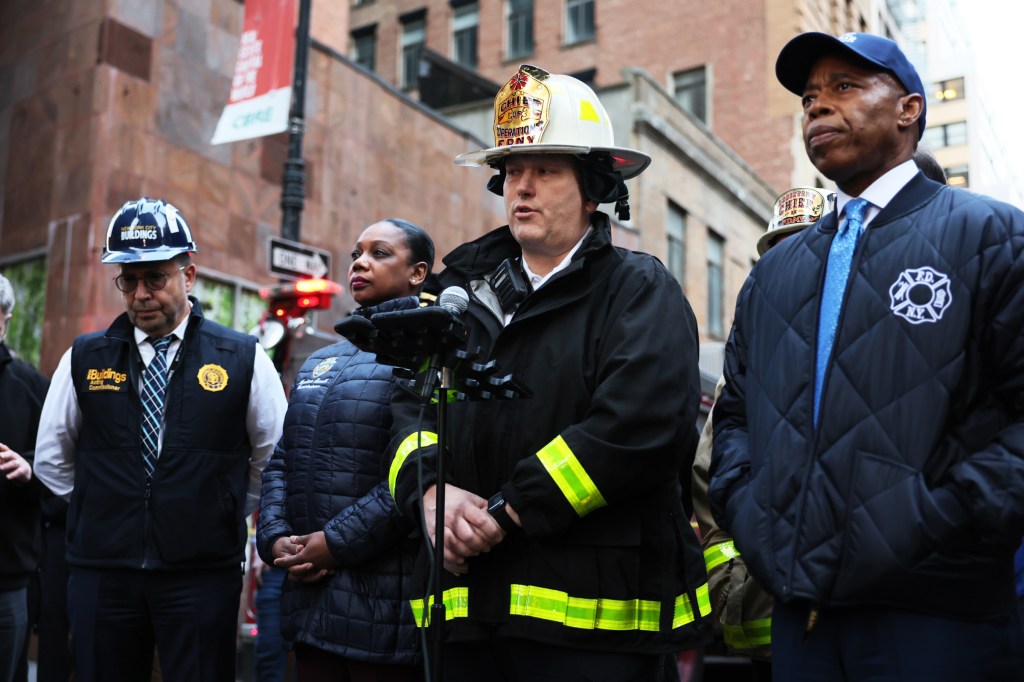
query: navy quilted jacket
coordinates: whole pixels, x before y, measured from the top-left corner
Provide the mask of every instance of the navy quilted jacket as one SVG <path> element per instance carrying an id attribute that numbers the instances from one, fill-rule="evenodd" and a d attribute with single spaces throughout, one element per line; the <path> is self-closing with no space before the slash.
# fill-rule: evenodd
<path id="1" fill-rule="evenodd" d="M 417 632 L 405 603 L 412 597 L 410 578 L 418 546 L 410 536 L 412 525 L 400 516 L 388 490 L 384 454 L 391 424 L 390 403 L 395 387 L 391 367 L 377 364 L 374 355 L 360 351 L 345 340 L 317 351 L 304 364 L 293 386 L 281 441 L 263 474 L 262 497 L 257 536 L 259 555 L 269 564 L 273 542 L 279 537 L 323 530 L 331 553 L 340 563 L 335 575 L 314 585 L 286 581 L 282 607 L 282 632 L 289 643 L 301 643 L 364 662 L 406 664 L 418 663 Z M 416 307 L 417 298 L 402 298 L 383 304 L 370 312 Z"/>
<path id="2" fill-rule="evenodd" d="M 836 215 L 777 246 L 756 265 L 739 296 L 734 327 L 726 348 L 726 386 L 714 410 L 715 441 L 710 495 L 716 519 L 731 533 L 757 580 L 782 600 L 804 599 L 819 605 L 855 606 L 884 605 L 971 619 L 1006 614 L 1014 607 L 1012 558 L 1024 527 L 1024 215 L 1018 209 L 972 193 L 939 185 L 918 174 L 868 226 L 856 251 L 816 430 L 812 421 L 816 334 L 823 271 L 836 224 Z"/>

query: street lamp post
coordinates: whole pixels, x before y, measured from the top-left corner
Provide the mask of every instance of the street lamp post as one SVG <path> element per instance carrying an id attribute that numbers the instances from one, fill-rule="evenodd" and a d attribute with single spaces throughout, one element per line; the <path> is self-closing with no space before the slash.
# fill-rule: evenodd
<path id="1" fill-rule="evenodd" d="M 305 103 L 306 83 L 310 38 L 310 14 L 312 0 L 300 0 L 299 20 L 296 32 L 296 45 L 291 110 L 289 122 L 289 155 L 284 165 L 283 188 L 281 199 L 282 217 L 282 225 L 281 234 L 283 238 L 296 242 L 300 242 L 301 222 L 301 215 L 304 203 L 306 174 L 302 152 L 305 126 Z"/>

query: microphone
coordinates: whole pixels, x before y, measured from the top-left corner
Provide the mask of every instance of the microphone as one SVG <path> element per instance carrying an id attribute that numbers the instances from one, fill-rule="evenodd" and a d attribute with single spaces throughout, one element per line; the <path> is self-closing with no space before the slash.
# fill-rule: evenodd
<path id="1" fill-rule="evenodd" d="M 456 286 L 450 286 L 443 290 L 437 300 L 437 305 L 448 313 L 456 321 L 461 323 L 461 319 L 469 304 L 469 296 L 464 288 Z M 431 398 L 435 389 L 439 373 L 442 369 L 446 351 L 441 350 L 431 355 L 421 394 L 422 397 Z"/>

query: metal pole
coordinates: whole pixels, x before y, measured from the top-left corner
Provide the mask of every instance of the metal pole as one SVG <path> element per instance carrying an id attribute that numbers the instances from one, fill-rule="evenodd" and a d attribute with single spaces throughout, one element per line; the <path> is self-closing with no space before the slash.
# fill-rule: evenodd
<path id="1" fill-rule="evenodd" d="M 293 92 L 289 125 L 289 156 L 284 165 L 283 184 L 281 201 L 282 215 L 281 237 L 296 242 L 300 242 L 301 218 L 304 202 L 306 173 L 302 154 L 305 123 L 305 104 L 306 80 L 310 40 L 310 16 L 312 0 L 300 0 L 299 20 L 296 32 L 296 44 L 293 83 Z"/>
<path id="2" fill-rule="evenodd" d="M 434 599 L 430 613 L 430 625 L 432 636 L 432 653 L 430 682 L 442 682 L 443 666 L 442 662 L 446 608 L 443 597 L 443 591 L 445 516 L 445 478 L 447 439 L 447 406 L 449 390 L 453 382 L 452 370 L 444 366 L 441 371 L 441 382 L 438 390 L 437 417 L 437 458 L 436 471 L 437 477 L 435 501 L 436 507 L 435 514 L 434 581 Z M 426 396 L 427 401 L 432 396 Z"/>

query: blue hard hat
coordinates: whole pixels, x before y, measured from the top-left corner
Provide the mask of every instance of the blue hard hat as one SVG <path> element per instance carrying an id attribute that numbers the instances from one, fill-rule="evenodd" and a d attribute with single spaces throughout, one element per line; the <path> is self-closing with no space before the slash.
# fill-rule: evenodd
<path id="1" fill-rule="evenodd" d="M 187 222 L 174 206 L 160 199 L 144 197 L 137 200 L 126 202 L 112 218 L 108 227 L 102 258 L 103 264 L 160 261 L 168 260 L 182 253 L 193 253 L 198 250 Z"/>

